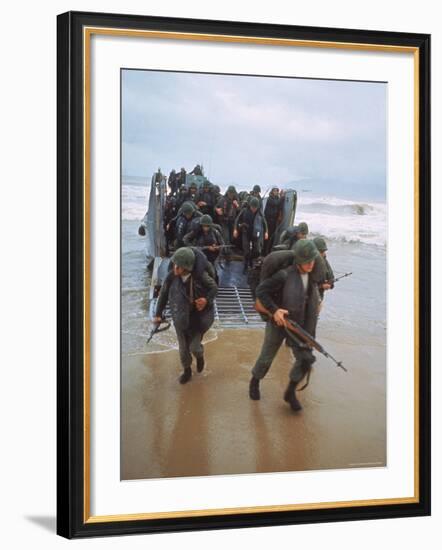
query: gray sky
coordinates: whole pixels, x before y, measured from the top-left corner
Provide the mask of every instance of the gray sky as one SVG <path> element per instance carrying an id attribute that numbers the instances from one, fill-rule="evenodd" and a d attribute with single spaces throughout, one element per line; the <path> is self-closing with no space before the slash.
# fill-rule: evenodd
<path id="1" fill-rule="evenodd" d="M 285 78 L 251 77 L 149 71 L 125 70 L 122 77 L 122 107 L 123 175 L 149 177 L 159 166 L 167 175 L 172 168 L 191 170 L 196 163 L 202 163 L 211 181 L 223 186 L 233 183 L 243 189 L 258 183 L 265 189 L 271 185 L 285 185 L 292 183 L 315 190 L 331 185 L 351 188 L 357 186 L 385 189 L 386 169 L 386 84 Z"/>

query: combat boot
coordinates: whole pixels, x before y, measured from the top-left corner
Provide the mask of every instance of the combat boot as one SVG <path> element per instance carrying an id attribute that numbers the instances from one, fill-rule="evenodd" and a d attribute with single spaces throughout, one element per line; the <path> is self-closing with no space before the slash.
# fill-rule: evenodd
<path id="1" fill-rule="evenodd" d="M 261 381 L 253 376 L 252 377 L 249 384 L 249 395 L 250 399 L 255 400 L 260 400 L 260 395 L 259 382 Z"/>
<path id="2" fill-rule="evenodd" d="M 188 368 L 185 368 L 183 373 L 180 375 L 179 380 L 180 383 L 183 384 L 187 383 L 191 378 L 192 376 L 192 372 L 191 367 L 186 367 Z"/>
<path id="3" fill-rule="evenodd" d="M 204 356 L 200 356 L 196 358 L 196 368 L 198 373 L 200 373 L 203 371 L 205 364 Z"/>
<path id="4" fill-rule="evenodd" d="M 298 399 L 297 399 L 295 391 L 296 387 L 296 383 L 292 381 L 290 381 L 288 385 L 284 394 L 284 400 L 288 403 L 289 403 L 293 411 L 298 411 L 302 410 L 302 407 Z"/>

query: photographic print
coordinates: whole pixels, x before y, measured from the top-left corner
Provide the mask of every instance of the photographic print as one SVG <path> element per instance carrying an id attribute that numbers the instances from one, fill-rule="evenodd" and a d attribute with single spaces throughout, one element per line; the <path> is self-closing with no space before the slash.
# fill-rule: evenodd
<path id="1" fill-rule="evenodd" d="M 338 80 L 121 69 L 121 480 L 387 467 L 386 446 L 386 348 L 388 332 L 386 306 L 387 232 L 387 82 Z"/>

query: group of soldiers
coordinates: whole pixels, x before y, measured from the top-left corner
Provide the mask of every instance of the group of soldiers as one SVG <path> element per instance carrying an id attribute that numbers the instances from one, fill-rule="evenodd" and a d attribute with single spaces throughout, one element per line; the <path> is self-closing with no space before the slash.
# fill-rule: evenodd
<path id="1" fill-rule="evenodd" d="M 207 180 L 192 200 L 183 200 L 175 216 L 167 222 L 166 229 L 173 240 L 174 253 L 171 258 L 171 268 L 161 288 L 156 307 L 154 322 L 158 325 L 162 322 L 165 308 L 168 303 L 176 332 L 183 371 L 179 380 L 183 385 L 192 378 L 192 356 L 196 361 L 196 371 L 202 373 L 205 363 L 202 339 L 214 322 L 214 302 L 218 289 L 215 262 L 222 250 L 228 262 L 231 244 L 240 241 L 244 255 L 244 269 L 259 274 L 252 287 L 253 294 L 266 321 L 264 339 L 260 353 L 252 369 L 248 396 L 253 400 L 260 400 L 260 382 L 269 370 L 276 354 L 284 341 L 291 350 L 294 360 L 289 375 L 289 382 L 283 397 L 295 412 L 302 408 L 295 392 L 302 380 L 309 377 L 311 367 L 315 360 L 311 347 L 290 335 L 287 330 L 286 319 L 294 321 L 315 338 L 317 321 L 325 292 L 333 288 L 334 273 L 327 259 L 327 245 L 323 238 L 308 239 L 308 227 L 305 222 L 289 228 L 281 234 L 278 243 L 272 241 L 282 214 L 282 203 L 285 195 L 276 188 L 272 189 L 263 213 L 259 186 L 255 186 L 250 194 L 240 196 L 231 185 L 223 196 Z M 256 249 L 258 239 L 254 233 L 256 215 L 261 217 L 262 242 L 270 244 L 262 250 Z M 172 187 L 168 199 L 178 199 L 184 186 L 177 188 Z M 251 261 L 257 258 L 261 260 L 252 266 Z"/>
<path id="2" fill-rule="evenodd" d="M 199 188 L 196 182 L 186 185 L 186 172 L 183 167 L 178 174 L 173 170 L 168 179 L 170 191 L 166 199 L 164 218 L 165 231 L 168 250 L 175 251 L 184 246 L 196 246 L 203 249 L 210 262 L 214 263 L 219 257 L 227 262 L 231 260 L 234 248 L 240 249 L 244 258 L 244 274 L 252 266 L 254 260 L 270 252 L 274 244 L 274 237 L 282 216 L 284 196 L 284 191 L 275 187 L 271 189 L 264 209 L 260 186 L 256 184 L 250 192 L 244 191 L 239 192 L 231 184 L 223 195 L 219 186 L 212 184 L 206 177 Z M 197 164 L 190 174 L 203 176 L 203 168 Z"/>

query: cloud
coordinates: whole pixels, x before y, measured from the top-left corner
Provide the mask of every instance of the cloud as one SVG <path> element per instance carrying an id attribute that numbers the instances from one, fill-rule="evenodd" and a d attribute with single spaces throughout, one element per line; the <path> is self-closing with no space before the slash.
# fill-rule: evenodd
<path id="1" fill-rule="evenodd" d="M 189 169 L 202 161 L 212 180 L 222 185 L 231 183 L 271 185 L 298 180 L 339 180 L 364 184 L 385 185 L 386 165 L 386 84 L 286 78 L 254 77 L 129 70 L 123 72 L 122 100 L 123 174 L 148 176 L 160 166 L 165 172 L 183 165 Z"/>

